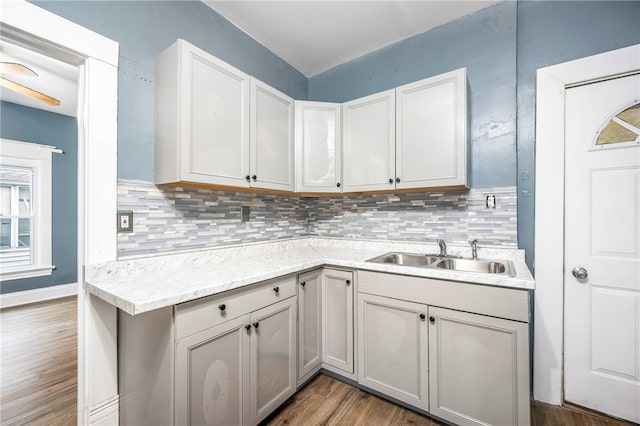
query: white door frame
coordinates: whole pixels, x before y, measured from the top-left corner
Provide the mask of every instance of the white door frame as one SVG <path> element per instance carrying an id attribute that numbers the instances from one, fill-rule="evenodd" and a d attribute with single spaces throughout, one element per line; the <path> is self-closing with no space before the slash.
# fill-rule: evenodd
<path id="1" fill-rule="evenodd" d="M 117 420 L 117 346 L 116 309 L 88 294 L 83 288 L 84 265 L 116 260 L 116 248 L 115 215 L 117 206 L 117 85 L 118 43 L 23 0 L 2 0 L 0 4 L 0 35 L 19 41 L 27 47 L 79 66 L 78 137 L 78 394 L 78 424 L 87 425 L 106 417 Z"/>
<path id="2" fill-rule="evenodd" d="M 536 70 L 537 72 L 536 123 L 535 243 L 535 278 L 536 282 L 534 320 L 534 374 L 534 399 L 558 405 L 563 403 L 563 364 L 564 240 L 564 175 L 565 153 L 564 137 L 565 127 L 565 96 L 567 88 L 582 83 L 600 80 L 640 70 L 640 44 Z"/>

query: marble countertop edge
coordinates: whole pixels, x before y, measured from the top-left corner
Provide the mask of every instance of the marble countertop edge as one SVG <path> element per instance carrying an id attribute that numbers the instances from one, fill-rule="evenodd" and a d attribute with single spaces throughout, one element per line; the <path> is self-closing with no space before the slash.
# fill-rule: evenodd
<path id="1" fill-rule="evenodd" d="M 264 281 L 324 266 L 328 266 L 470 283 L 530 290 L 535 289 L 535 283 L 524 261 L 524 251 L 515 249 L 483 248 L 480 252 L 482 258 L 511 260 L 516 270 L 516 277 L 500 275 L 464 272 L 386 264 L 369 263 L 365 260 L 392 251 L 411 251 L 421 253 L 432 253 L 435 246 L 397 243 L 382 243 L 309 237 L 311 238 L 243 246 L 162 256 L 120 260 L 91 266 L 85 276 L 85 287 L 88 292 L 131 315 L 135 315 L 258 283 Z M 464 249 L 453 249 L 451 253 L 465 255 Z"/>

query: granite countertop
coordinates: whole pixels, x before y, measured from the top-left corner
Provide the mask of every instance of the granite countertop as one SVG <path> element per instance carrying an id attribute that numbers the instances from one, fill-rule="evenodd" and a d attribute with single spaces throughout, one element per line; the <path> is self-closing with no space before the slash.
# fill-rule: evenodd
<path id="1" fill-rule="evenodd" d="M 85 288 L 92 294 L 128 313 L 134 315 L 234 289 L 269 279 L 303 271 L 324 265 L 407 275 L 521 289 L 535 289 L 534 280 L 524 261 L 524 251 L 516 249 L 504 249 L 478 246 L 478 256 L 482 259 L 512 260 L 515 268 L 515 276 L 462 272 L 430 268 L 420 268 L 387 264 L 367 263 L 366 260 L 391 251 L 418 253 L 438 253 L 438 246 L 426 244 L 368 241 L 308 237 L 289 240 L 224 247 L 207 250 L 127 259 L 87 266 L 85 270 Z M 450 246 L 448 253 L 470 257 L 470 248 Z"/>

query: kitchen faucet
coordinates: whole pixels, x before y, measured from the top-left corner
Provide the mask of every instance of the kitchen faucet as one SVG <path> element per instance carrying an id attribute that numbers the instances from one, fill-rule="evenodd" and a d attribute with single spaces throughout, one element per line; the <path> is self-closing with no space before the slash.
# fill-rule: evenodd
<path id="1" fill-rule="evenodd" d="M 437 239 L 437 242 L 439 246 L 440 250 L 439 256 L 442 257 L 446 257 L 447 255 L 447 250 L 445 241 L 441 239 Z"/>
<path id="2" fill-rule="evenodd" d="M 477 246 L 478 240 L 476 239 L 470 242 L 470 243 L 472 250 L 472 260 L 476 260 L 478 259 L 477 250 Z"/>

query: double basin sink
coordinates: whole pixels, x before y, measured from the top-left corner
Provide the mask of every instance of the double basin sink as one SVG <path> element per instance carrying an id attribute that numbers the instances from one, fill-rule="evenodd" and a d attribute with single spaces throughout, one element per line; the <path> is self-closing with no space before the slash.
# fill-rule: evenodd
<path id="1" fill-rule="evenodd" d="M 456 271 L 505 275 L 511 276 L 515 276 L 515 271 L 512 262 L 505 260 L 468 259 L 444 256 L 410 253 L 392 252 L 367 260 L 368 262 L 425 268 L 433 268 Z"/>

